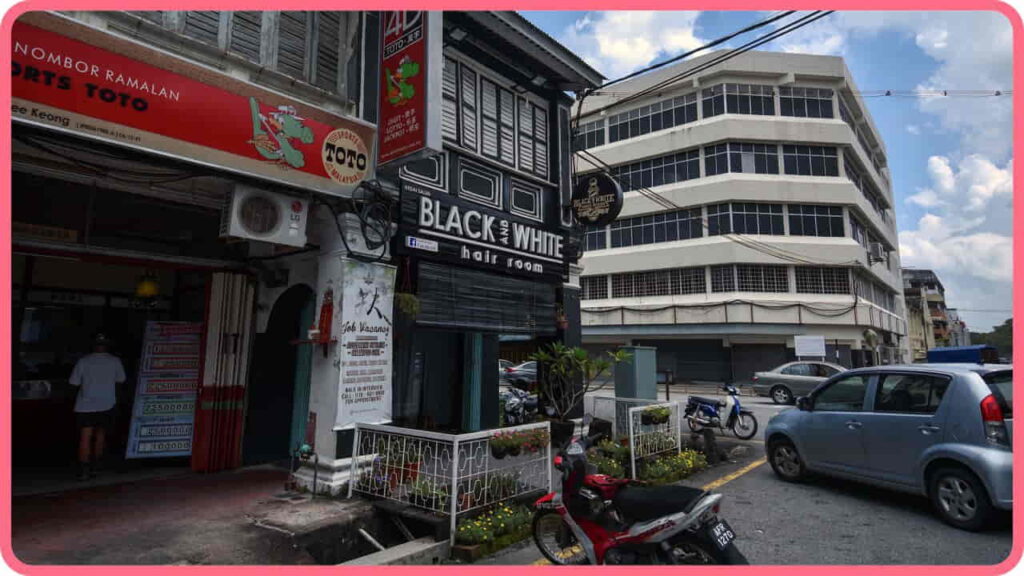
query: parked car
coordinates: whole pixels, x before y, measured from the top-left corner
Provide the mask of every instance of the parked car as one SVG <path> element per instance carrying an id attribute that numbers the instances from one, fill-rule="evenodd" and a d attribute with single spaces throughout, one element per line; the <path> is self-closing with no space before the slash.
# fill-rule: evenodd
<path id="1" fill-rule="evenodd" d="M 786 481 L 801 481 L 811 472 L 846 478 L 929 497 L 940 518 L 961 529 L 976 530 L 985 527 L 998 511 L 1012 509 L 1012 366 L 971 364 L 913 364 L 854 369 L 834 376 L 807 396 L 797 399 L 797 409 L 784 410 L 770 420 L 765 432 L 767 459 L 778 477 Z"/>
<path id="2" fill-rule="evenodd" d="M 752 389 L 758 395 L 771 397 L 776 404 L 792 404 L 796 397 L 806 395 L 828 378 L 847 369 L 833 363 L 821 362 L 797 361 L 781 365 L 769 371 L 754 373 Z"/>
<path id="3" fill-rule="evenodd" d="M 498 372 L 499 382 L 505 379 L 506 375 L 506 370 L 511 367 L 515 365 L 512 361 L 501 359 L 499 359 L 498 364 Z"/>
<path id="4" fill-rule="evenodd" d="M 505 369 L 504 380 L 513 386 L 522 390 L 531 391 L 536 387 L 537 373 L 536 361 L 528 361 Z"/>

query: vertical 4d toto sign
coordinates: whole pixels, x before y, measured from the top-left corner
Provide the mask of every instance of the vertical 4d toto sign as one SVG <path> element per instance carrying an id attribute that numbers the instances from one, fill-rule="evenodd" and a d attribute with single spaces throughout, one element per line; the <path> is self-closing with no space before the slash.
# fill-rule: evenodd
<path id="1" fill-rule="evenodd" d="M 438 12 L 416 11 L 387 11 L 380 14 L 383 28 L 380 67 L 379 166 L 391 169 L 412 160 L 441 152 L 440 114 L 442 59 L 442 14 Z"/>

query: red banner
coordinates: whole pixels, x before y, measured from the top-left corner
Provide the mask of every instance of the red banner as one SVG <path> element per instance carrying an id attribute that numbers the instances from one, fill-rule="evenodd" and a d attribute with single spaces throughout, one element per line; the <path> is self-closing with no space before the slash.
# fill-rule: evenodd
<path id="1" fill-rule="evenodd" d="M 399 159 L 412 160 L 424 152 L 440 152 L 440 100 L 441 64 L 439 54 L 439 26 L 431 26 L 432 20 L 440 16 L 424 11 L 382 11 L 383 31 L 381 45 L 379 125 L 380 129 L 379 162 L 381 166 Z M 437 94 L 432 99 L 431 91 Z"/>
<path id="2" fill-rule="evenodd" d="M 11 52 L 13 112 L 15 118 L 256 175 L 327 193 L 345 194 L 373 171 L 374 127 L 306 106 L 236 79 L 101 32 L 65 22 L 54 23 L 61 34 L 22 22 L 28 20 L 49 24 L 52 20 L 31 14 L 14 23 Z"/>

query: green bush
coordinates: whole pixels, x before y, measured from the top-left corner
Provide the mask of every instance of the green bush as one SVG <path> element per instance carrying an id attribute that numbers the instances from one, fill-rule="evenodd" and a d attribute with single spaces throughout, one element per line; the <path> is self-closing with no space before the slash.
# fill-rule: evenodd
<path id="1" fill-rule="evenodd" d="M 589 462 L 596 467 L 598 473 L 622 479 L 625 475 L 624 465 L 615 459 L 595 453 L 589 457 Z"/>
<path id="2" fill-rule="evenodd" d="M 639 479 L 655 484 L 667 484 L 679 481 L 707 467 L 706 457 L 702 453 L 692 450 L 685 450 L 680 453 L 656 457 L 644 462 L 640 468 Z"/>

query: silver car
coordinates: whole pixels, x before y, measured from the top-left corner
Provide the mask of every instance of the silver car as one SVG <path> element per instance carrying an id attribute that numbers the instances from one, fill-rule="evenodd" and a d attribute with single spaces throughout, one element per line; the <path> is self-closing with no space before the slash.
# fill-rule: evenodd
<path id="1" fill-rule="evenodd" d="M 929 497 L 939 515 L 948 523 L 961 529 L 976 530 L 985 527 L 998 510 L 1012 509 L 1012 365 L 947 364 L 921 364 L 857 369 L 841 373 L 797 401 L 797 409 L 786 409 L 768 422 L 765 438 L 768 460 L 777 476 L 786 481 L 801 481 L 810 472 L 842 477 Z"/>
<path id="2" fill-rule="evenodd" d="M 754 373 L 752 389 L 756 394 L 762 396 L 770 396 L 776 404 L 792 404 L 796 397 L 806 395 L 823 382 L 838 373 L 845 371 L 844 367 L 832 363 L 808 361 L 798 361 L 784 364 L 769 371 Z"/>

